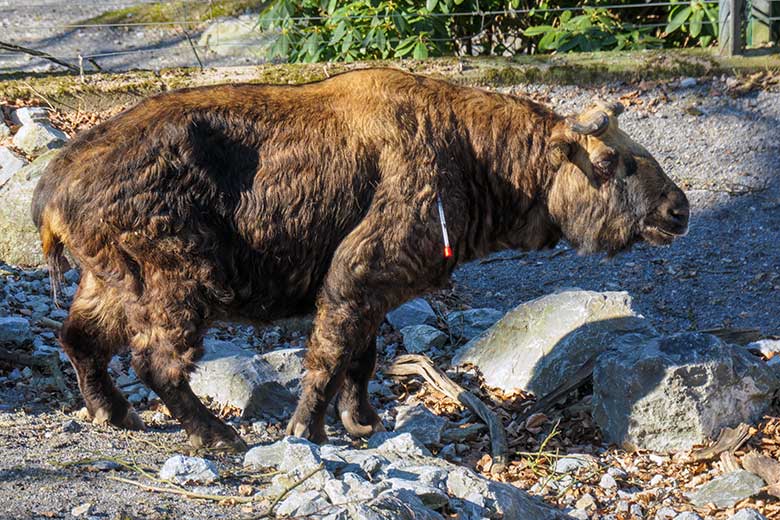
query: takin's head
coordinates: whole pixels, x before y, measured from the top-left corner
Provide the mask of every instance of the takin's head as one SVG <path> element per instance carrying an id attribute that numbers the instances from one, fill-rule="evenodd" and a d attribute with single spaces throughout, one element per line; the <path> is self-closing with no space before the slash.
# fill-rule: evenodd
<path id="1" fill-rule="evenodd" d="M 568 241 L 581 252 L 603 252 L 613 255 L 625 250 L 635 243 L 643 240 L 654 245 L 666 245 L 687 232 L 689 216 L 689 204 L 685 195 L 666 174 L 649 152 L 618 128 L 617 116 L 624 110 L 620 103 L 608 104 L 599 103 L 578 116 L 562 120 L 553 130 L 550 144 L 551 162 L 555 173 L 548 190 L 548 210 Z"/>

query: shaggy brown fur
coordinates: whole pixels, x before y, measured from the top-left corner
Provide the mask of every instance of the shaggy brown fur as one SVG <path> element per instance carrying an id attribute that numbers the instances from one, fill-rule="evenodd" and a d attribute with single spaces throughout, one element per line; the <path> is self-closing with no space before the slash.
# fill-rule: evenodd
<path id="1" fill-rule="evenodd" d="M 617 128 L 618 107 L 599 105 L 570 121 L 525 98 L 502 95 L 391 70 L 375 69 L 347 73 L 322 82 L 299 86 L 229 85 L 182 90 L 157 96 L 78 136 L 51 163 L 36 189 L 32 212 L 52 267 L 60 265 L 64 245 L 78 261 L 84 274 L 60 339 L 77 372 L 87 407 L 96 419 L 127 427 L 143 426 L 106 371 L 112 353 L 129 343 L 136 372 L 162 399 L 196 445 L 243 448 L 242 440 L 208 411 L 190 390 L 187 375 L 202 352 L 203 333 L 214 319 L 264 322 L 317 310 L 310 340 L 302 396 L 289 426 L 290 433 L 323 442 L 326 404 L 336 395 L 343 422 L 351 434 L 364 435 L 382 427 L 368 400 L 367 386 L 375 364 L 375 333 L 386 312 L 408 299 L 442 285 L 458 264 L 504 248 L 537 249 L 553 246 L 563 236 L 581 250 L 618 253 L 640 239 L 666 244 L 687 229 L 688 202 L 648 153 Z M 436 203 L 441 195 L 455 256 L 445 259 Z"/>

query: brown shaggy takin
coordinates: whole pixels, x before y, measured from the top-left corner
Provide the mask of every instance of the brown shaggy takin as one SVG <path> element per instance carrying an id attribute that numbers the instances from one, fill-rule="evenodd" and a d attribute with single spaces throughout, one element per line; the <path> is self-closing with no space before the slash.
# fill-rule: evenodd
<path id="1" fill-rule="evenodd" d="M 303 86 L 228 85 L 181 90 L 153 97 L 75 138 L 51 163 L 36 189 L 32 210 L 51 268 L 56 271 L 66 247 L 81 266 L 83 275 L 60 339 L 75 369 L 86 406 L 95 419 L 131 429 L 144 426 L 107 373 L 107 363 L 117 350 L 129 344 L 134 370 L 184 426 L 193 445 L 241 449 L 245 446 L 234 430 L 214 417 L 189 388 L 188 375 L 202 352 L 203 333 L 214 319 L 261 323 L 317 310 L 309 341 L 302 395 L 288 427 L 289 433 L 323 443 L 325 407 L 334 396 L 347 431 L 362 436 L 383 427 L 368 401 L 367 386 L 375 365 L 375 333 L 387 311 L 414 296 L 441 286 L 458 264 L 504 248 L 543 249 L 564 238 L 581 251 L 617 254 L 639 240 L 665 245 L 687 230 L 688 201 L 648 152 L 617 128 L 621 105 L 598 105 L 569 120 L 526 98 L 497 94 L 383 68 L 351 72 Z M 441 198 L 454 254 L 445 257 L 436 197 Z"/>

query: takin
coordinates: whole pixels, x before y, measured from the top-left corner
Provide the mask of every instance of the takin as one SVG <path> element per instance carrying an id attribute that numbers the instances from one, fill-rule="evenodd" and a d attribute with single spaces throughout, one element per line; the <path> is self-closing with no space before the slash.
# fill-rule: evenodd
<path id="1" fill-rule="evenodd" d="M 387 311 L 413 297 L 443 286 L 458 264 L 507 248 L 530 250 L 550 248 L 563 238 L 580 252 L 616 254 L 641 241 L 664 246 L 687 232 L 689 201 L 650 154 L 617 127 L 622 105 L 600 103 L 568 119 L 527 98 L 499 94 L 389 69 L 370 69 L 350 72 L 301 86 L 225 85 L 180 90 L 153 97 L 74 138 L 49 165 L 35 191 L 31 210 L 54 281 L 66 263 L 65 248 L 81 267 L 82 276 L 59 339 L 75 369 L 80 389 L 92 419 L 125 428 L 143 428 L 143 423 L 110 377 L 106 367 L 113 354 L 129 345 L 134 371 L 160 398 L 186 431 L 193 446 L 238 450 L 247 448 L 236 432 L 213 415 L 191 390 L 187 379 L 203 351 L 203 334 L 214 320 L 260 323 L 314 312 L 314 326 L 308 342 L 301 396 L 286 431 L 322 444 L 327 439 L 324 428 L 325 409 L 334 397 L 343 425 L 352 436 L 363 436 L 384 429 L 366 391 L 377 361 L 375 335 Z"/>

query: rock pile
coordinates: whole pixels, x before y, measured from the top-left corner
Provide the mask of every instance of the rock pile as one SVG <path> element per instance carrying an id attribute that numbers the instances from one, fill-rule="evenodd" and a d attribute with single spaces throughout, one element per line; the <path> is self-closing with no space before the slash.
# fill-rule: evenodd
<path id="1" fill-rule="evenodd" d="M 40 107 L 23 107 L 12 112 L 10 119 L 16 131 L 11 141 L 14 147 L 28 156 L 36 158 L 31 163 L 24 157 L 7 146 L 0 146 L 0 260 L 9 264 L 27 266 L 41 265 L 43 261 L 38 234 L 30 218 L 30 206 L 34 189 L 43 170 L 55 155 L 57 149 L 63 146 L 68 139 L 66 135 L 51 124 L 48 110 Z M 0 140 L 7 131 L 6 137 L 11 136 L 11 128 L 0 118 Z"/>
<path id="2" fill-rule="evenodd" d="M 260 492 L 266 496 L 275 496 L 293 483 L 308 477 L 289 494 L 278 507 L 277 514 L 316 519 L 444 519 L 440 512 L 444 507 L 465 519 L 496 518 L 521 518 L 527 520 L 550 520 L 567 518 L 563 513 L 546 505 L 513 486 L 483 478 L 470 470 L 436 458 L 410 433 L 383 433 L 376 434 L 370 439 L 368 449 L 359 450 L 344 446 L 325 445 L 321 448 L 304 440 L 289 437 L 270 445 L 252 448 L 245 456 L 245 467 L 255 470 L 273 468 L 280 471 L 270 487 Z"/>

